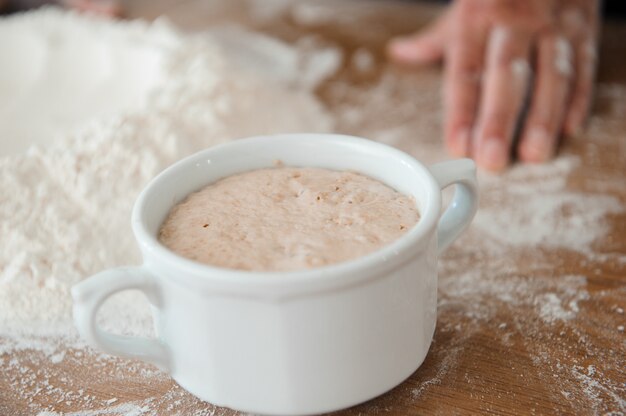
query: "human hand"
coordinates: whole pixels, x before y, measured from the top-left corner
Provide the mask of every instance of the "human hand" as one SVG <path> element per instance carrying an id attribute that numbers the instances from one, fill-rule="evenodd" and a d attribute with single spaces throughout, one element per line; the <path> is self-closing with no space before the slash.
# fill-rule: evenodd
<path id="1" fill-rule="evenodd" d="M 445 59 L 443 98 L 445 113 L 444 138 L 449 152 L 456 156 L 472 156 L 480 167 L 495 171 L 505 169 L 514 151 L 523 162 L 542 162 L 552 158 L 561 134 L 575 134 L 582 128 L 590 107 L 596 63 L 597 35 L 599 20 L 599 0 L 456 0 L 447 12 L 427 29 L 407 37 L 393 39 L 388 46 L 388 53 L 393 60 L 407 64 L 429 64 Z M 513 150 L 513 137 L 519 125 L 520 142 Z M 529 104 L 528 112 L 523 115 L 526 99 Z"/>

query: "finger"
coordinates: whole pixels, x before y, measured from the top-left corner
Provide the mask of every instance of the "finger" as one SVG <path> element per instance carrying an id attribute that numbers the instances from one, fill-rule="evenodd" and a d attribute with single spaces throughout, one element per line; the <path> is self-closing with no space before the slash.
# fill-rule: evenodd
<path id="1" fill-rule="evenodd" d="M 415 65 L 420 64 L 430 64 L 439 62 L 443 58 L 444 50 L 447 20 L 447 14 L 438 19 L 426 28 L 410 36 L 393 38 L 388 44 L 387 49 L 388 54 L 391 59 L 400 63 Z"/>
<path id="2" fill-rule="evenodd" d="M 597 47 L 594 39 L 588 39 L 580 44 L 577 48 L 576 56 L 575 60 L 576 64 L 575 78 L 573 86 L 573 91 L 568 109 L 565 117 L 564 128 L 566 134 L 571 135 L 575 135 L 579 132 L 588 116 L 592 99 L 595 73 L 597 61 Z"/>
<path id="3" fill-rule="evenodd" d="M 484 60 L 484 54 L 487 32 L 486 27 L 473 27 L 468 24 L 451 29 L 452 36 L 449 47 L 446 51 L 446 65 L 444 73 L 444 101 L 445 115 L 444 136 L 447 149 L 454 156 L 461 157 L 469 155 L 471 136 L 478 106 L 481 79 Z"/>
<path id="4" fill-rule="evenodd" d="M 478 165 L 486 169 L 496 171 L 504 169 L 509 163 L 511 152 L 511 145 L 514 132 L 528 89 L 530 73 L 530 67 L 528 60 L 530 53 L 530 34 L 523 31 L 500 27 L 495 27 L 490 34 L 487 55 L 487 65 L 484 78 L 480 109 L 472 150 Z"/>
<path id="5" fill-rule="evenodd" d="M 542 162 L 551 158 L 555 151 L 563 120 L 570 81 L 573 74 L 572 61 L 572 47 L 564 37 L 552 35 L 548 35 L 539 39 L 538 50 L 537 74 L 530 111 L 524 127 L 523 133 L 518 148 L 518 154 L 520 159 L 525 162 Z"/>

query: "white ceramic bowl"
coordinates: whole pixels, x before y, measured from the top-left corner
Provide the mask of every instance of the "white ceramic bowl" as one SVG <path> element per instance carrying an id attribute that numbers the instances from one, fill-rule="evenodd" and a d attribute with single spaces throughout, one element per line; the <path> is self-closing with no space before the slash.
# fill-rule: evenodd
<path id="1" fill-rule="evenodd" d="M 133 229 L 144 256 L 144 265 L 104 271 L 73 287 L 75 321 L 81 334 L 93 345 L 113 354 L 145 360 L 163 368 L 184 388 L 200 398 L 218 405 L 258 414 L 289 415 L 317 414 L 348 407 L 380 395 L 402 382 L 421 365 L 430 346 L 436 322 L 437 256 L 470 222 L 478 206 L 474 163 L 469 160 L 450 161 L 426 168 L 409 155 L 388 146 L 360 138 L 337 135 L 305 134 L 260 137 L 236 141 L 196 153 L 165 170 L 146 187 L 136 202 L 132 219 Z M 421 215 L 420 221 L 397 241 L 361 258 L 329 266 L 294 272 L 251 272 L 221 269 L 200 264 L 174 254 L 157 241 L 158 229 L 171 208 L 190 193 L 221 178 L 244 171 L 273 166 L 277 159 L 289 166 L 308 166 L 362 172 L 414 197 Z M 127 338 L 103 332 L 95 324 L 95 315 L 102 302 L 113 293 L 131 288 L 144 291 L 152 305 L 158 339 Z M 440 220 L 442 188 L 454 183 L 458 184 L 454 199 Z"/>

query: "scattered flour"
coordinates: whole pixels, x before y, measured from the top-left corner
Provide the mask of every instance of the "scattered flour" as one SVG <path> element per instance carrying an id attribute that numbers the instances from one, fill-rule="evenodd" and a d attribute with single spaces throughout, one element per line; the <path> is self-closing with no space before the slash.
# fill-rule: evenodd
<path id="1" fill-rule="evenodd" d="M 0 102 L 0 155 L 22 153 L 31 142 L 43 144 L 77 126 L 84 120 L 110 115 L 118 110 L 126 110 L 143 106 L 155 86 L 163 82 L 164 59 L 180 40 L 170 31 L 159 25 L 150 26 L 140 21 L 123 24 L 114 24 L 101 20 L 89 18 L 77 19 L 71 14 L 63 15 L 48 11 L 41 13 L 27 13 L 3 20 L 0 26 L 0 54 L 3 58 L 0 85 L 4 97 L 11 97 Z"/>
<path id="2" fill-rule="evenodd" d="M 345 19 L 349 16 L 343 16 L 325 5 L 319 5 L 314 2 L 301 2 L 296 4 L 291 10 L 292 17 L 299 24 L 305 26 L 314 26 L 328 24 L 328 23 L 341 18 Z"/>
<path id="3" fill-rule="evenodd" d="M 548 164 L 530 167 L 517 166 L 499 178 L 483 177 L 483 186 L 487 188 L 493 187 L 501 191 L 494 195 L 487 194 L 486 198 L 498 197 L 498 202 L 492 199 L 482 206 L 474 221 L 474 226 L 493 239 L 507 245 L 532 247 L 543 246 L 573 250 L 590 253 L 592 243 L 609 232 L 610 226 L 606 219 L 606 215 L 624 212 L 624 203 L 615 196 L 600 194 L 591 197 L 588 192 L 574 192 L 566 189 L 566 177 L 581 161 L 571 156 L 562 158 Z M 509 209 L 501 209 L 504 205 Z"/>
<path id="4" fill-rule="evenodd" d="M 125 101 L 123 95 L 116 101 L 107 101 L 107 88 L 98 90 L 103 102 L 110 104 L 108 118 L 99 116 L 75 129 L 63 123 L 49 127 L 56 135 L 44 143 L 37 139 L 27 151 L 0 157 L 0 188 L 4 190 L 0 207 L 0 315 L 0 334 L 30 333 L 51 335 L 72 333 L 70 287 L 90 274 L 116 265 L 138 263 L 140 259 L 130 228 L 130 211 L 135 198 L 146 182 L 171 163 L 193 152 L 227 140 L 267 133 L 328 130 L 333 122 L 310 91 L 332 68 L 336 53 L 330 57 L 325 50 L 320 62 L 310 55 L 306 59 L 289 47 L 257 35 L 257 42 L 266 45 L 256 56 L 288 56 L 298 65 L 284 66 L 286 78 L 293 80 L 301 67 L 314 75 L 306 86 L 294 86 L 292 82 L 256 75 L 248 68 L 255 62 L 230 59 L 218 38 L 209 35 L 183 36 L 163 22 L 150 25 L 135 23 L 115 23 L 49 9 L 6 19 L 0 26 L 9 33 L 20 33 L 41 25 L 57 40 L 44 48 L 45 56 L 62 55 L 67 47 L 72 47 L 71 60 L 94 43 L 114 46 L 120 43 L 149 45 L 151 59 L 147 63 L 153 72 L 162 74 L 149 89 L 128 92 L 130 97 L 144 102 L 130 110 L 116 104 Z M 146 300 L 129 291 L 113 299 L 103 308 L 101 316 L 104 326 L 111 325 L 126 333 L 145 333 L 151 326 Z M 35 123 L 17 120 L 2 142 L 21 142 L 22 132 Z M 67 95 L 82 95 L 90 84 L 77 84 L 66 90 Z M 107 60 L 121 72 L 126 64 L 113 56 Z M 54 74 L 49 74 L 45 82 L 55 84 Z M 97 30 L 84 37 L 93 23 Z M 111 95 L 116 96 L 124 92 L 115 90 Z M 85 38 L 81 43 L 74 43 L 76 38 Z M 168 39 L 164 47 L 160 39 Z"/>
<path id="5" fill-rule="evenodd" d="M 483 378 L 484 369 L 473 375 L 474 360 L 498 360 L 495 366 L 511 366 L 505 370 L 509 376 L 515 372 L 515 358 L 507 352 L 524 350 L 534 365 L 520 364 L 529 373 L 518 375 L 531 388 L 534 381 L 554 388 L 541 394 L 554 407 L 565 397 L 573 407 L 544 408 L 543 412 L 571 413 L 583 409 L 624 412 L 626 407 L 620 397 L 626 393 L 619 374 L 626 349 L 614 315 L 623 313 L 626 288 L 619 285 L 612 289 L 597 290 L 605 274 L 623 275 L 626 253 L 611 244 L 613 233 L 626 212 L 625 189 L 620 174 L 607 172 L 598 160 L 599 153 L 613 155 L 614 166 L 626 166 L 626 143 L 623 139 L 626 87 L 617 85 L 599 85 L 598 101 L 603 114 L 593 117 L 586 136 L 571 139 L 557 159 L 542 165 L 516 165 L 502 175 L 479 174 L 481 201 L 477 216 L 466 234 L 445 253 L 439 264 L 438 330 L 426 362 L 410 383 L 412 395 L 432 405 L 442 403 L 448 389 L 462 388 L 491 397 L 525 395 L 520 387 L 504 386 Z M 440 76 L 427 69 L 418 70 L 413 77 L 397 76 L 393 69 L 388 69 L 368 87 L 338 83 L 328 90 L 340 130 L 359 135 L 365 135 L 408 152 L 427 164 L 446 159 L 440 140 L 442 116 L 439 103 Z M 570 370 L 586 358 L 593 361 L 595 370 L 585 375 L 592 383 L 576 378 Z M 611 312 L 597 310 L 600 303 L 618 302 Z M 474 353 L 471 348 L 484 349 L 486 342 L 494 348 L 490 352 Z M 462 377 L 470 387 L 460 387 L 458 383 Z M 592 320 L 598 326 L 589 333 Z M 574 155 L 569 146 L 578 148 Z"/>
<path id="6" fill-rule="evenodd" d="M 122 404 L 111 406 L 107 406 L 103 408 L 94 410 L 65 413 L 60 413 L 45 411 L 39 412 L 37 416 L 91 416 L 114 415 L 137 416 L 152 414 L 151 407 L 145 403 L 136 403 L 128 402 Z M 108 400 L 107 405 L 112 404 Z"/>
<path id="7" fill-rule="evenodd" d="M 374 57 L 371 52 L 367 49 L 361 47 L 356 50 L 353 54 L 351 63 L 357 71 L 363 72 L 367 72 L 372 70 L 375 66 L 375 61 Z"/>
<path id="8" fill-rule="evenodd" d="M 575 318 L 579 310 L 577 304 L 578 300 L 571 300 L 566 307 L 563 306 L 561 298 L 555 293 L 546 293 L 540 295 L 535 298 L 535 302 L 539 308 L 539 316 L 547 323 L 552 323 L 558 320 L 565 321 L 570 320 Z M 589 298 L 589 294 L 584 290 L 580 292 L 581 298 Z"/>
<path id="9" fill-rule="evenodd" d="M 92 38 L 106 44 L 109 35 L 122 45 L 126 36 L 150 58 L 127 57 L 132 63 L 151 66 L 153 76 L 142 88 L 127 92 L 129 100 L 104 100 L 89 122 L 76 124 L 78 119 L 51 127 L 55 134 L 40 136 L 36 129 L 20 147 L 0 147 L 0 189 L 9 191 L 0 194 L 0 361 L 0 414 L 4 403 L 17 397 L 25 407 L 21 413 L 47 415 L 73 414 L 62 409 L 87 409 L 79 415 L 118 415 L 195 414 L 230 415 L 234 412 L 202 403 L 176 385 L 166 375 L 145 364 L 104 355 L 83 345 L 71 325 L 69 287 L 98 270 L 141 260 L 130 232 L 130 209 L 139 189 L 166 165 L 196 150 L 243 136 L 286 131 L 337 131 L 374 138 L 408 152 L 428 164 L 447 158 L 441 146 L 440 72 L 424 68 L 411 76 L 399 76 L 392 67 L 370 72 L 369 48 L 354 54 L 348 64 L 376 77 L 369 83 L 356 85 L 334 73 L 341 64 L 341 50 L 316 38 L 297 41 L 295 46 L 251 32 L 230 28 L 184 37 L 166 24 L 114 23 L 91 19 L 88 26 L 81 17 L 51 10 L 0 20 L 0 32 L 7 21 L 28 26 L 44 20 L 49 31 L 64 22 L 55 39 L 62 44 L 66 34 L 79 35 L 92 24 L 102 29 L 74 44 L 81 48 Z M 598 86 L 598 115 L 592 117 L 585 137 L 572 139 L 558 159 L 541 166 L 516 166 L 501 176 L 480 175 L 481 203 L 478 215 L 467 233 L 445 253 L 439 264 L 438 328 L 426 363 L 403 386 L 417 404 L 439 397 L 441 385 L 451 389 L 462 383 L 490 397 L 513 396 L 523 399 L 535 380 L 548 387 L 540 395 L 551 404 L 570 403 L 572 407 L 542 409 L 567 414 L 586 408 L 591 413 L 626 413 L 623 379 L 625 287 L 606 288 L 606 275 L 623 273 L 626 254 L 610 240 L 618 218 L 624 218 L 626 189 L 622 178 L 598 168 L 609 159 L 616 166 L 626 166 L 626 140 L 616 138 L 626 130 L 626 87 L 618 85 Z M 99 322 L 108 329 L 129 334 L 151 334 L 152 323 L 146 300 L 135 292 L 124 292 L 109 300 L 100 311 Z M 290 6 L 285 0 L 271 0 L 271 8 L 251 0 L 260 20 L 286 14 L 306 27 L 341 23 L 351 16 L 331 11 L 321 2 Z M 515 375 L 515 356 L 508 351 L 521 351 L 532 363 L 521 363 L 528 372 L 518 377 L 530 384 L 512 391 L 492 389 L 493 380 L 481 379 L 468 363 L 489 353 L 506 374 Z M 101 383 L 132 390 L 131 403 L 88 393 L 101 390 Z M 380 399 L 355 408 L 354 414 L 400 410 Z M 12 132 L 29 131 L 29 126 L 13 122 Z M 323 107 L 311 91 L 319 88 L 327 108 Z M 474 351 L 487 342 L 494 350 Z M 598 304 L 614 305 L 607 311 L 598 310 Z M 0 115 L 5 114 L 6 102 L 0 101 Z M 0 73 L 0 83 L 13 75 Z M 111 64 L 120 60 L 109 54 Z"/>
<path id="10" fill-rule="evenodd" d="M 275 38 L 261 36 L 257 33 L 245 30 L 238 26 L 225 26 L 213 29 L 208 32 L 217 42 L 222 52 L 227 55 L 230 62 L 253 77 L 261 75 L 265 78 L 271 79 L 284 84 L 307 90 L 312 90 L 338 70 L 343 58 L 340 50 L 332 46 L 321 44 L 317 38 L 305 37 L 298 40 L 295 45 L 289 45 Z"/>

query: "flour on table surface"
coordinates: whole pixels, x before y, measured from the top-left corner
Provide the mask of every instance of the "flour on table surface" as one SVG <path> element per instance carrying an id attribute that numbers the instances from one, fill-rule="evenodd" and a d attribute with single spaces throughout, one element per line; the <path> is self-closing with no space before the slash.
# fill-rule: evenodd
<path id="1" fill-rule="evenodd" d="M 243 71 L 253 76 L 262 76 L 285 84 L 303 88 L 309 90 L 314 88 L 337 71 L 342 61 L 342 53 L 337 47 L 321 44 L 319 40 L 312 37 L 306 37 L 299 39 L 293 46 L 278 39 L 260 35 L 237 26 L 230 25 L 217 27 L 207 32 L 210 36 L 216 40 L 222 52 L 227 55 L 231 64 L 236 65 Z"/>
<path id="2" fill-rule="evenodd" d="M 375 59 L 371 52 L 365 48 L 361 47 L 354 51 L 351 59 L 351 63 L 356 70 L 362 72 L 367 72 L 372 71 L 375 67 Z"/>
<path id="3" fill-rule="evenodd" d="M 607 269 L 625 272 L 626 251 L 610 246 L 617 221 L 626 213 L 623 182 L 619 175 L 611 176 L 593 168 L 599 151 L 612 152 L 618 166 L 626 166 L 625 140 L 614 137 L 626 127 L 623 121 L 626 111 L 621 103 L 626 87 L 599 85 L 598 102 L 610 109 L 610 115 L 594 116 L 584 137 L 570 139 L 570 146 L 582 147 L 578 154 L 568 151 L 568 145 L 554 161 L 540 165 L 516 165 L 500 176 L 479 172 L 481 199 L 477 215 L 469 229 L 441 258 L 439 272 L 438 333 L 429 354 L 434 364 L 429 370 L 418 370 L 411 392 L 418 399 L 424 397 L 430 389 L 450 382 L 449 374 L 457 375 L 468 346 L 488 328 L 496 334 L 492 342 L 504 350 L 513 347 L 525 349 L 533 359 L 534 373 L 526 375 L 527 383 L 539 378 L 555 388 L 545 395 L 556 397 L 567 391 L 573 408 L 561 408 L 566 413 L 580 408 L 623 412 L 625 388 L 613 374 L 622 368 L 621 358 L 626 350 L 618 324 L 626 288 L 618 286 L 612 290 L 590 290 L 593 280 Z M 338 83 L 326 91 L 332 98 L 339 128 L 353 134 L 361 134 L 402 149 L 428 164 L 447 159 L 440 140 L 442 116 L 439 104 L 440 75 L 428 69 L 422 69 L 412 76 L 399 76 L 390 68 L 367 87 Z M 597 316 L 597 334 L 585 334 L 588 307 L 601 299 L 613 299 L 617 304 L 614 310 Z M 580 376 L 573 373 L 586 357 L 600 357 L 602 370 Z M 587 275 L 571 274 L 564 267 L 563 256 L 585 268 Z M 557 359 L 551 358 L 546 349 L 555 342 L 577 346 L 549 352 Z M 491 394 L 483 381 L 466 374 L 467 383 L 483 386 L 485 394 Z M 597 338 L 612 340 L 616 350 L 607 350 L 597 343 Z M 436 342 L 440 337 L 446 340 L 442 345 Z"/>
<path id="4" fill-rule="evenodd" d="M 209 35 L 183 36 L 163 23 L 143 27 L 145 37 L 169 37 L 168 47 L 154 50 L 162 78 L 147 94 L 144 105 L 129 111 L 112 105 L 113 116 L 95 118 L 72 130 L 63 125 L 55 126 L 57 136 L 43 144 L 37 141 L 26 152 L 0 157 L 0 184 L 3 191 L 0 213 L 0 300 L 0 333 L 51 332 L 71 319 L 70 287 L 90 274 L 117 265 L 137 263 L 140 259 L 130 228 L 130 212 L 135 198 L 145 184 L 168 165 L 193 152 L 227 140 L 254 135 L 307 131 L 327 131 L 333 122 L 310 91 L 315 85 L 297 88 L 290 83 L 253 74 L 244 68 L 238 68 L 220 48 L 219 41 Z M 132 292 L 112 299 L 101 315 L 123 332 L 133 331 L 143 333 L 149 318 L 145 301 Z M 10 28 L 16 22 L 27 27 L 44 22 L 53 33 L 55 24 L 64 28 L 57 34 L 57 44 L 63 44 L 67 36 L 80 36 L 89 26 L 83 17 L 50 9 L 6 19 Z M 115 42 L 133 43 L 138 31 L 135 24 L 114 23 L 88 18 L 98 27 L 107 25 L 115 28 Z M 105 31 L 93 41 L 106 44 L 111 36 Z M 283 46 L 276 55 L 289 53 L 299 59 L 288 46 Z M 20 140 L 18 128 L 13 136 L 5 136 L 7 141 Z M 55 46 L 51 45 L 49 55 L 55 55 Z M 137 314 L 134 305 L 143 312 Z M 328 70 L 328 59 L 323 65 Z M 81 46 L 88 49 L 89 42 Z"/>
<path id="5" fill-rule="evenodd" d="M 154 87 L 163 82 L 164 58 L 180 39 L 157 25 L 150 26 L 140 21 L 119 25 L 92 18 L 77 19 L 70 14 L 62 15 L 50 10 L 38 13 L 26 13 L 2 20 L 0 27 L 0 53 L 3 63 L 0 79 L 0 87 L 4 97 L 12 98 L 0 100 L 0 155 L 22 153 L 29 143 L 46 143 L 88 119 L 110 115 L 117 110 L 129 110 L 144 105 Z"/>
<path id="6" fill-rule="evenodd" d="M 534 247 L 547 246 L 591 253 L 590 245 L 609 231 L 610 225 L 606 218 L 607 214 L 618 214 L 624 211 L 624 203 L 618 197 L 602 194 L 592 196 L 587 192 L 574 192 L 566 189 L 567 175 L 580 164 L 580 160 L 572 156 L 564 156 L 549 164 L 533 166 L 516 166 L 500 178 L 490 177 L 483 177 L 481 182 L 486 189 L 492 187 L 499 192 L 486 193 L 484 203 L 474 220 L 474 227 L 495 240 L 507 245 Z M 502 209 L 503 205 L 510 209 Z"/>
<path id="7" fill-rule="evenodd" d="M 0 383 L 19 398 L 29 413 L 64 414 L 79 408 L 87 415 L 130 414 L 148 415 L 186 413 L 232 415 L 237 413 L 198 401 L 149 364 L 107 356 L 85 346 L 77 337 L 71 322 L 69 287 L 89 275 L 107 268 L 141 261 L 130 228 L 130 208 L 140 188 L 166 165 L 201 148 L 245 136 L 284 131 L 336 131 L 368 137 L 402 149 L 428 164 L 448 158 L 441 146 L 440 71 L 425 68 L 410 75 L 376 63 L 370 72 L 368 58 L 352 57 L 347 69 L 371 80 L 357 85 L 333 73 L 341 64 L 342 52 L 329 41 L 312 38 L 293 45 L 248 31 L 229 28 L 186 37 L 161 22 L 154 25 L 140 25 L 133 29 L 161 65 L 152 84 L 137 93 L 131 107 L 118 106 L 70 129 L 63 126 L 42 145 L 0 157 L 0 189 L 11 189 L 0 198 L 0 361 L 4 371 Z M 426 363 L 398 390 L 419 404 L 440 386 L 452 386 L 460 380 L 487 397 L 516 392 L 493 390 L 490 383 L 469 371 L 461 372 L 475 356 L 475 340 L 490 335 L 492 358 L 511 375 L 517 371 L 506 350 L 521 349 L 531 358 L 525 374 L 518 374 L 518 382 L 531 390 L 535 381 L 550 386 L 541 396 L 555 406 L 564 398 L 572 407 L 542 408 L 567 414 L 586 408 L 590 413 L 625 412 L 623 377 L 625 287 L 603 287 L 608 275 L 626 275 L 626 252 L 612 238 L 626 211 L 623 175 L 609 175 L 602 163 L 626 167 L 625 86 L 598 85 L 597 101 L 600 114 L 592 116 L 586 135 L 571 139 L 554 161 L 538 166 L 517 165 L 499 177 L 480 173 L 481 200 L 478 214 L 470 229 L 441 257 L 437 332 Z M 152 322 L 145 299 L 136 292 L 124 292 L 107 301 L 100 313 L 100 324 L 119 333 L 151 335 Z M 307 26 L 341 23 L 346 17 L 327 11 L 322 3 L 293 6 L 277 0 L 265 19 L 285 14 Z M 100 391 L 98 382 L 129 390 L 137 400 L 120 402 L 117 397 L 94 396 L 88 391 Z M 394 407 L 383 397 L 347 411 L 351 414 L 384 412 Z M 71 25 L 79 17 L 47 10 L 42 18 Z M 311 75 L 302 79 L 299 71 L 308 64 Z M 249 46 L 229 55 L 229 45 Z M 115 24 L 123 39 L 128 24 Z M 613 307 L 591 313 L 599 302 Z M 312 92 L 319 89 L 325 107 Z M 602 348 L 599 339 L 615 347 Z M 249 71 L 250 65 L 258 65 L 260 71 Z M 0 414 L 4 396 L 0 389 Z M 575 273 L 567 264 L 578 264 Z"/>

